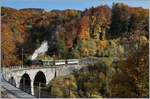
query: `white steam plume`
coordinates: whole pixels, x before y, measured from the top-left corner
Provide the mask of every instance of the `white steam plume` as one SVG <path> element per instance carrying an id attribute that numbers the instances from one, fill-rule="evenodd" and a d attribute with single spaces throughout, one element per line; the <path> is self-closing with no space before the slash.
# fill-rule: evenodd
<path id="1" fill-rule="evenodd" d="M 47 41 L 43 41 L 40 47 L 34 51 L 33 55 L 31 56 L 31 60 L 32 60 L 36 59 L 39 54 L 44 54 L 48 49 L 48 42 Z"/>

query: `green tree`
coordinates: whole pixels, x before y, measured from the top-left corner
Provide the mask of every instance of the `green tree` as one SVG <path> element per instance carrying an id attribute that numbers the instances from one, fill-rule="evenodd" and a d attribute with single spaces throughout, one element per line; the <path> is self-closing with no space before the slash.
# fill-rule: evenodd
<path id="1" fill-rule="evenodd" d="M 121 36 L 122 35 L 126 32 L 128 31 L 128 21 L 129 17 L 128 10 L 128 6 L 125 5 L 121 3 L 115 3 L 117 4 L 113 4 L 112 11 L 112 21 L 110 29 L 110 34 L 115 37 Z"/>
<path id="2" fill-rule="evenodd" d="M 57 48 L 59 56 L 59 57 L 64 58 L 68 57 L 66 56 L 67 54 L 67 48 L 65 42 L 66 41 L 60 40 L 57 42 Z"/>

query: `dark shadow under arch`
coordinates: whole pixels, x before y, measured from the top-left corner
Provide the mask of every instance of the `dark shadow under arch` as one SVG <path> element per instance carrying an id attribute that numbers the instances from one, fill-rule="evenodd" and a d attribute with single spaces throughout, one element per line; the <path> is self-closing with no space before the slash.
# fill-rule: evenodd
<path id="1" fill-rule="evenodd" d="M 46 93 L 47 94 L 45 90 L 46 84 L 46 78 L 45 74 L 41 71 L 37 72 L 37 73 L 34 79 L 34 93 L 35 97 L 46 98 L 47 97 Z"/>
<path id="2" fill-rule="evenodd" d="M 28 74 L 25 73 L 22 77 L 20 81 L 20 85 L 19 88 L 24 91 L 30 94 L 31 94 L 31 80 Z"/>
<path id="3" fill-rule="evenodd" d="M 15 77 L 11 77 L 9 80 L 9 83 L 16 87 L 16 82 L 14 78 Z"/>

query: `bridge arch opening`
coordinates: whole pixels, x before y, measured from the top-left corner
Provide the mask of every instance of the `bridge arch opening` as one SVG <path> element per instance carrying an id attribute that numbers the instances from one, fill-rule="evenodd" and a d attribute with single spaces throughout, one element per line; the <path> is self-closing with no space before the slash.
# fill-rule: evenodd
<path id="1" fill-rule="evenodd" d="M 24 91 L 30 94 L 31 94 L 31 80 L 28 74 L 26 72 L 22 77 L 20 81 L 20 85 L 19 88 Z"/>
<path id="2" fill-rule="evenodd" d="M 46 96 L 45 92 L 46 94 L 45 90 L 46 86 L 46 78 L 45 74 L 41 71 L 37 72 L 37 73 L 34 79 L 34 93 L 35 97 L 45 98 Z"/>
<path id="3" fill-rule="evenodd" d="M 16 83 L 14 77 L 12 77 L 9 79 L 9 83 L 15 86 L 16 88 Z"/>

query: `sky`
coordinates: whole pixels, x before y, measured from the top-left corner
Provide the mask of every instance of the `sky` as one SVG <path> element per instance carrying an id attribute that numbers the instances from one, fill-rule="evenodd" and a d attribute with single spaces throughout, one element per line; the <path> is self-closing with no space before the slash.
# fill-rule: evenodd
<path id="1" fill-rule="evenodd" d="M 19 9 L 26 8 L 42 8 L 48 11 L 55 9 L 62 10 L 67 9 L 71 9 L 84 10 L 85 8 L 89 8 L 93 6 L 105 5 L 105 4 L 109 6 L 110 7 L 112 7 L 112 3 L 115 2 L 115 3 L 120 2 L 127 4 L 130 6 L 134 7 L 138 7 L 149 8 L 150 4 L 150 0 L 0 0 L 0 5 L 3 6 Z"/>

